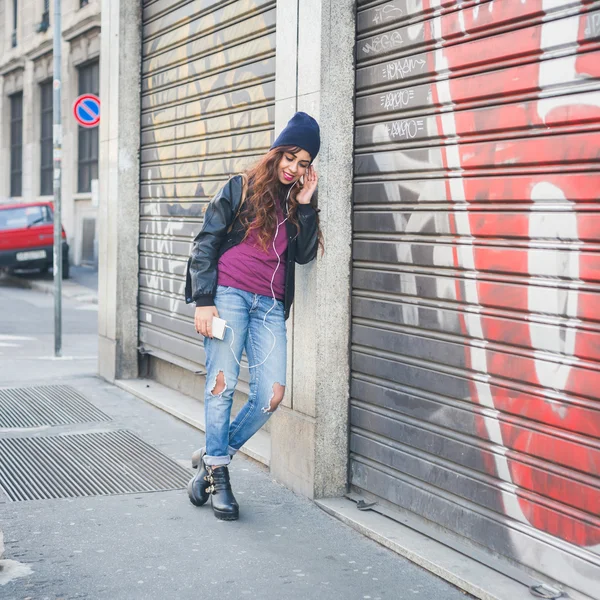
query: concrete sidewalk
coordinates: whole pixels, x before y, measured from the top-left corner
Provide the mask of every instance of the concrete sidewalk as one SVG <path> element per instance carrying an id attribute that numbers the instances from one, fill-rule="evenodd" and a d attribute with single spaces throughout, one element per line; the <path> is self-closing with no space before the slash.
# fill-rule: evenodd
<path id="1" fill-rule="evenodd" d="M 7 559 L 15 559 L 32 569 L 32 574 L 8 582 L 0 592 L 2 599 L 40 598 L 157 598 L 195 599 L 210 594 L 225 598 L 242 598 L 302 600 L 308 598 L 333 600 L 421 598 L 457 600 L 464 595 L 452 586 L 329 517 L 313 503 L 296 495 L 271 480 L 268 471 L 248 458 L 236 457 L 231 469 L 234 488 L 242 509 L 239 522 L 225 523 L 214 518 L 210 506 L 192 507 L 184 490 L 5 503 L 1 507 Z M 63 426 L 34 433 L 35 437 L 126 429 L 181 465 L 189 467 L 191 452 L 203 442 L 196 430 L 105 382 L 94 377 L 64 378 L 59 383 L 70 385 L 112 418 L 110 423 Z M 36 383 L 52 383 L 49 378 Z"/>
<path id="2" fill-rule="evenodd" d="M 272 480 L 267 469 L 247 457 L 237 456 L 231 467 L 234 490 L 241 507 L 240 521 L 229 523 L 215 520 L 210 506 L 194 507 L 188 500 L 184 484 L 177 489 L 74 497 L 13 501 L 0 489 L 0 515 L 5 547 L 0 570 L 0 597 L 7 600 L 40 599 L 195 599 L 210 596 L 235 599 L 254 598 L 261 600 L 397 600 L 411 598 L 458 600 L 465 595 L 455 587 L 332 518 L 311 501 L 298 496 Z M 1 444 L 60 444 L 76 435 L 88 437 L 127 431 L 146 445 L 147 453 L 132 455 L 118 468 L 119 478 L 143 474 L 142 480 L 152 480 L 155 470 L 143 471 L 147 458 L 157 450 L 175 468 L 189 469 L 191 453 L 204 441 L 200 431 L 95 376 L 95 313 L 88 304 L 65 299 L 65 359 L 51 357 L 51 333 L 52 297 L 39 291 L 0 287 L 0 352 L 0 388 L 67 385 L 108 416 L 109 420 L 0 430 Z M 85 464 L 86 450 L 47 465 L 15 464 L 5 457 L 3 466 L 17 470 L 30 468 L 43 488 L 58 489 L 51 471 L 75 459 Z M 107 473 L 93 466 L 62 473 L 78 486 L 89 475 L 100 477 Z"/>
<path id="3" fill-rule="evenodd" d="M 98 275 L 97 270 L 90 267 L 80 266 L 70 266 L 70 278 L 62 281 L 62 291 L 63 297 L 96 304 L 98 303 Z M 49 294 L 54 294 L 54 283 L 52 273 L 42 274 L 36 272 L 10 275 L 5 275 L 5 279 L 15 286 L 34 290 Z"/>

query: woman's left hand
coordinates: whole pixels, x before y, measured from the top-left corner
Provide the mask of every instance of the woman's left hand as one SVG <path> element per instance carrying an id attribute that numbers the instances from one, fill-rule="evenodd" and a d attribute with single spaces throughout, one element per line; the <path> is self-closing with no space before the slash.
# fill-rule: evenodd
<path id="1" fill-rule="evenodd" d="M 313 165 L 308 167 L 308 168 L 304 176 L 304 180 L 303 187 L 296 197 L 296 200 L 301 204 L 310 204 L 313 195 L 317 187 L 318 181 L 318 175 Z"/>

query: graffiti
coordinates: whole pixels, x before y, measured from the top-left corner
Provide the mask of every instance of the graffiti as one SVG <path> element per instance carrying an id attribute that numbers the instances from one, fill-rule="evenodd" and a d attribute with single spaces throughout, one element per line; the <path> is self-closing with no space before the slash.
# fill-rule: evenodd
<path id="1" fill-rule="evenodd" d="M 389 81 L 403 79 L 409 76 L 415 72 L 425 67 L 426 61 L 422 59 L 407 58 L 398 60 L 388 63 L 383 70 L 383 77 Z"/>
<path id="2" fill-rule="evenodd" d="M 390 111 L 399 109 L 407 106 L 414 97 L 414 90 L 410 89 L 401 90 L 387 93 L 381 96 L 381 104 L 385 109 Z"/>
<path id="3" fill-rule="evenodd" d="M 518 380 L 536 387 L 538 396 L 490 385 L 473 385 L 472 397 L 482 405 L 543 423 L 547 427 L 600 436 L 600 413 L 590 423 L 573 401 L 578 397 L 598 398 L 599 374 L 578 367 L 578 359 L 584 349 L 578 341 L 579 334 L 575 325 L 563 324 L 543 332 L 524 321 L 515 320 L 505 329 L 499 329 L 495 321 L 484 314 L 477 319 L 465 320 L 462 325 L 463 332 L 470 337 L 478 336 L 493 343 L 508 343 L 528 347 L 532 355 L 508 358 L 498 350 L 470 348 L 466 360 L 498 380 Z M 518 180 L 499 180 L 487 190 L 487 196 L 517 198 L 527 204 L 519 214 L 491 216 L 484 225 L 478 214 L 468 211 L 463 219 L 452 218 L 452 228 L 458 235 L 471 235 L 483 241 L 488 231 L 506 230 L 508 218 L 512 235 L 531 240 L 572 240 L 579 248 L 540 252 L 532 245 L 517 252 L 506 252 L 506 259 L 482 245 L 473 246 L 468 255 L 456 255 L 457 266 L 468 260 L 479 273 L 497 271 L 504 261 L 509 261 L 508 272 L 535 278 L 541 275 L 559 280 L 595 280 L 600 274 L 586 257 L 580 236 L 585 216 L 578 213 L 576 204 L 569 200 L 570 184 L 547 175 L 538 175 Z M 523 455 L 538 457 L 549 463 L 577 469 L 596 476 L 600 475 L 600 452 L 584 444 L 575 445 L 557 437 L 548 444 L 547 434 L 515 427 L 504 421 L 480 423 L 487 436 L 507 450 L 505 457 L 496 457 L 495 472 L 508 471 L 511 480 L 517 487 L 597 515 L 600 504 L 600 490 L 581 485 L 575 479 L 565 486 L 556 475 L 533 468 L 523 461 Z M 600 528 L 574 519 L 571 515 L 550 510 L 532 497 L 520 496 L 510 516 L 528 522 L 536 528 L 580 546 L 600 545 Z M 600 94 L 581 105 L 571 96 L 541 99 L 523 108 L 499 106 L 494 115 L 499 123 L 521 120 L 515 112 L 523 110 L 530 128 L 559 125 L 568 120 L 577 121 L 577 113 L 585 112 L 596 121 L 600 120 Z M 524 284 L 512 300 L 532 313 L 570 319 L 585 316 L 580 297 L 558 285 L 542 287 L 534 281 Z M 532 139 L 525 144 L 496 143 L 497 164 L 528 164 L 537 153 L 537 162 L 544 159 L 545 139 Z M 480 284 L 458 294 L 459 299 L 482 306 L 497 305 L 500 287 Z M 447 188 L 450 202 L 469 205 L 480 196 L 479 184 L 464 177 L 459 185 Z M 446 168 L 468 168 L 474 159 L 467 148 L 459 146 L 456 153 L 444 152 Z M 578 44 L 586 18 L 572 19 L 560 32 L 562 44 Z M 446 123 L 439 121 L 442 132 L 477 125 L 468 121 L 474 115 L 465 110 Z M 580 160 L 586 151 L 574 140 L 561 148 L 562 158 L 566 163 Z M 461 92 L 458 82 L 437 86 L 438 99 L 450 101 Z M 553 84 L 557 76 L 539 62 L 538 87 L 543 90 Z M 462 54 L 448 49 L 436 59 L 446 61 L 450 69 L 460 67 Z M 549 218 L 543 211 L 554 201 L 570 207 L 557 219 Z M 592 72 L 580 71 L 575 57 L 569 77 L 599 77 L 600 67 Z M 546 28 L 558 32 L 551 22 L 538 28 L 536 41 L 541 51 Z M 508 93 L 511 89 L 511 80 L 500 76 L 498 83 Z M 551 352 L 562 358 L 556 363 L 543 352 Z M 557 401 L 557 393 L 566 396 L 564 401 Z"/>
<path id="4" fill-rule="evenodd" d="M 389 34 L 384 34 L 374 37 L 363 45 L 363 52 L 366 54 L 376 54 L 394 49 L 403 43 L 402 35 L 396 31 Z"/>
<path id="5" fill-rule="evenodd" d="M 142 130 L 140 230 L 140 337 L 142 344 L 193 363 L 202 363 L 202 349 L 192 323 L 193 307 L 184 303 L 185 269 L 191 242 L 201 227 L 204 206 L 230 176 L 239 172 L 272 145 L 274 116 L 275 32 L 275 11 L 270 0 L 240 0 L 231 3 L 213 2 L 179 4 L 173 0 L 173 11 L 162 11 L 156 19 L 151 6 L 143 12 L 145 17 L 142 57 Z M 213 4 L 215 9 L 208 11 L 208 4 Z"/>
<path id="6" fill-rule="evenodd" d="M 401 293 L 398 307 L 357 294 L 353 314 L 365 318 L 374 313 L 410 329 L 390 337 L 355 327 L 354 342 L 402 354 L 402 364 L 386 365 L 356 351 L 352 367 L 414 389 L 415 396 L 381 396 L 381 405 L 447 429 L 443 437 L 424 428 L 412 441 L 407 429 L 396 440 L 428 452 L 433 446 L 442 457 L 482 475 L 468 480 L 441 468 L 401 467 L 426 482 L 443 481 L 446 490 L 503 516 L 495 520 L 465 509 L 449 508 L 447 522 L 440 512 L 425 515 L 448 527 L 467 518 L 470 538 L 593 597 L 600 571 L 600 360 L 597 289 L 600 282 L 600 264 L 595 248 L 600 240 L 599 191 L 600 58 L 597 51 L 599 12 L 587 13 L 584 1 L 580 13 L 559 18 L 554 14 L 564 3 L 555 0 L 493 1 L 458 11 L 442 11 L 441 0 L 420 2 L 422 11 L 441 11 L 423 31 L 422 45 L 439 44 L 426 55 L 419 74 L 433 82 L 415 88 L 394 90 L 357 102 L 357 110 L 375 112 L 379 106 L 397 111 L 440 108 L 436 119 L 423 121 L 431 147 L 357 154 L 357 175 L 385 174 L 384 182 L 356 185 L 355 232 L 394 231 L 396 243 L 365 239 L 365 232 L 355 240 L 356 284 L 360 288 Z M 414 69 L 389 70 L 397 62 L 358 71 L 357 90 L 405 78 Z M 369 146 L 398 138 L 398 130 L 382 122 L 370 128 L 370 142 L 357 134 L 357 143 Z M 389 498 L 419 513 L 435 504 L 407 497 L 415 492 L 389 490 Z M 359 398 L 378 398 L 378 389 L 360 378 L 352 385 Z M 527 17 L 533 20 L 530 26 L 490 36 L 487 31 Z M 391 263 L 401 270 L 372 273 L 360 267 L 361 261 Z M 380 207 L 399 202 L 417 209 L 400 213 Z M 355 466 L 356 479 L 374 476 L 363 464 Z M 425 360 L 432 366 L 423 370 L 410 362 Z M 354 447 L 367 449 L 367 441 L 356 439 Z M 380 212 L 367 211 L 371 201 Z M 469 43 L 455 43 L 461 35 Z M 365 419 L 357 409 L 354 419 Z"/>
<path id="7" fill-rule="evenodd" d="M 373 23 L 378 25 L 388 21 L 402 16 L 404 12 L 400 8 L 395 6 L 392 4 L 387 4 L 374 10 Z"/>
<path id="8" fill-rule="evenodd" d="M 393 139 L 413 139 L 417 137 L 418 133 L 424 130 L 424 121 L 421 119 L 409 119 L 396 121 L 385 125 L 386 135 Z"/>
<path id="9" fill-rule="evenodd" d="M 584 34 L 586 38 L 597 37 L 600 33 L 600 14 L 596 13 L 587 16 L 587 25 L 586 23 Z"/>

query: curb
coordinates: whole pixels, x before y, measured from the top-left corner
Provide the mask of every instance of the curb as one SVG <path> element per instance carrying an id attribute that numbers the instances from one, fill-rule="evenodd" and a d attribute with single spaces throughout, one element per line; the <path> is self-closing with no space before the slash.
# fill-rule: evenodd
<path id="1" fill-rule="evenodd" d="M 462 553 L 451 546 L 436 540 L 424 533 L 374 511 L 358 511 L 356 502 L 346 497 L 315 500 L 316 504 L 329 515 L 339 520 L 368 538 L 378 543 L 480 600 L 527 600 L 532 598 L 526 585 Z"/>
<path id="2" fill-rule="evenodd" d="M 93 304 L 98 304 L 98 297 L 97 292 L 73 282 L 63 283 L 62 293 L 63 297 L 77 300 Z M 8 275 L 5 280 L 18 287 L 39 291 L 43 293 L 50 294 L 54 293 L 54 282 L 40 281 L 25 279 L 16 276 Z"/>

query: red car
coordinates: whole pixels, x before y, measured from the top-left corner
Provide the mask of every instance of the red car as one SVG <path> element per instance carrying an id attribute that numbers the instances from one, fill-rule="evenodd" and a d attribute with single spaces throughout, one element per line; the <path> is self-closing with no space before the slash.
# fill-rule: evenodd
<path id="1" fill-rule="evenodd" d="M 53 204 L 49 202 L 35 202 L 29 203 L 0 205 L 0 269 L 7 269 L 11 272 L 20 269 L 38 269 L 43 273 L 47 272 L 53 265 Z M 62 229 L 63 251 L 63 279 L 69 278 L 69 269 L 68 246 L 64 229 Z"/>

